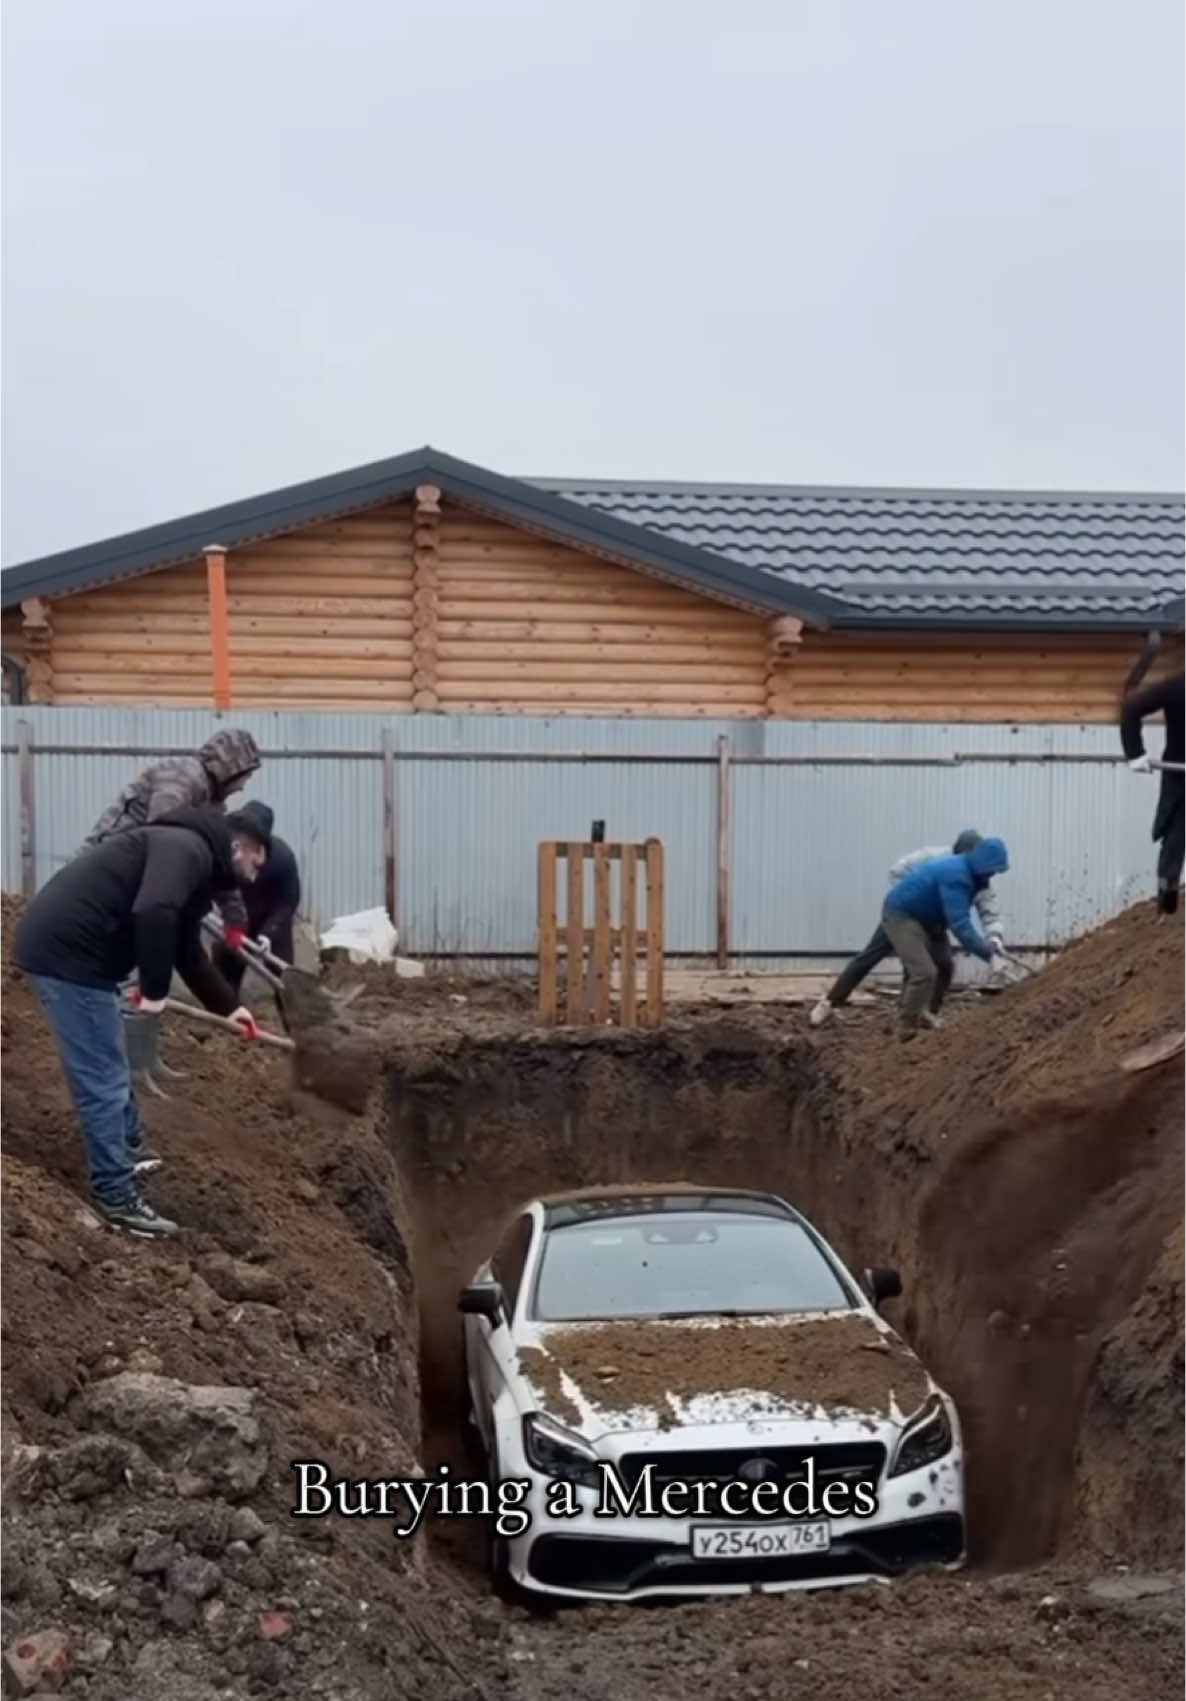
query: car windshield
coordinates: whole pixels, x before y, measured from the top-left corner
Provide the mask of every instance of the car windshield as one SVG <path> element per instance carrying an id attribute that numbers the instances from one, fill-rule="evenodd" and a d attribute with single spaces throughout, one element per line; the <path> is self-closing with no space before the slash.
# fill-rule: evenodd
<path id="1" fill-rule="evenodd" d="M 631 1317 L 681 1316 L 848 1310 L 854 1303 L 842 1280 L 807 1231 L 795 1221 L 736 1213 L 664 1212 L 554 1228 L 546 1235 L 531 1315 L 545 1321 L 573 1321 Z"/>

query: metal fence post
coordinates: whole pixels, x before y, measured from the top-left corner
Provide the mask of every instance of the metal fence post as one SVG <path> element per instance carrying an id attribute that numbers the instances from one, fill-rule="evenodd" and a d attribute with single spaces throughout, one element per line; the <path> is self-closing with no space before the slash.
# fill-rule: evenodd
<path id="1" fill-rule="evenodd" d="M 21 719 L 17 724 L 19 779 L 19 805 L 22 894 L 27 901 L 34 896 L 36 889 L 36 866 L 35 853 L 36 825 L 34 759 L 31 725 Z"/>
<path id="2" fill-rule="evenodd" d="M 716 959 L 718 969 L 724 970 L 728 966 L 730 942 L 731 877 L 731 747 L 728 735 L 719 735 L 717 742 L 717 796 Z"/>
<path id="3" fill-rule="evenodd" d="M 393 926 L 398 930 L 398 901 L 394 738 L 391 727 L 385 725 L 382 730 L 382 774 L 385 904 Z"/>

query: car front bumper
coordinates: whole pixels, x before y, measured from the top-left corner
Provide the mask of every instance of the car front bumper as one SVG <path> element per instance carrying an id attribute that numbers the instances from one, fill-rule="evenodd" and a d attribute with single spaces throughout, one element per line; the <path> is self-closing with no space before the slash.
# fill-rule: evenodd
<path id="1" fill-rule="evenodd" d="M 877 1512 L 868 1517 L 830 1519 L 830 1548 L 820 1552 L 799 1552 L 776 1558 L 756 1557 L 709 1559 L 692 1557 L 692 1531 L 695 1524 L 756 1526 L 753 1520 L 708 1519 L 596 1515 L 597 1493 L 578 1490 L 581 1510 L 574 1516 L 550 1516 L 546 1503 L 550 1480 L 527 1468 L 521 1474 L 531 1479 L 531 1528 L 505 1545 L 511 1578 L 528 1591 L 574 1598 L 632 1600 L 665 1596 L 696 1596 L 815 1589 L 872 1581 L 888 1582 L 920 1566 L 958 1570 L 966 1560 L 961 1448 L 958 1444 L 941 1462 L 898 1477 L 880 1479 Z M 789 1520 L 767 1520 L 759 1527 L 774 1529 Z"/>
<path id="2" fill-rule="evenodd" d="M 834 1536 L 828 1553 L 774 1559 L 706 1560 L 692 1558 L 688 1535 L 667 1540 L 653 1533 L 631 1536 L 548 1530 L 528 1542 L 524 1566 L 511 1562 L 512 1575 L 527 1589 L 580 1598 L 613 1598 L 629 1600 L 676 1595 L 688 1596 L 818 1589 L 871 1581 L 885 1582 L 923 1564 L 958 1570 L 965 1558 L 963 1518 L 957 1512 L 875 1526 Z"/>

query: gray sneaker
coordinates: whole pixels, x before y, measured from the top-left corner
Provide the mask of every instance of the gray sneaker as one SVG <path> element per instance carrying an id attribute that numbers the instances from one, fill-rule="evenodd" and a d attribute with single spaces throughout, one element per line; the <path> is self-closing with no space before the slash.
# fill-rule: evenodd
<path id="1" fill-rule="evenodd" d="M 826 996 L 822 996 L 817 1002 L 810 1012 L 809 1019 L 810 1025 L 817 1027 L 822 1025 L 830 1019 L 834 1011 L 834 1007 Z"/>
<path id="2" fill-rule="evenodd" d="M 145 1139 L 133 1144 L 129 1142 L 128 1153 L 135 1175 L 154 1173 L 162 1167 L 164 1160 L 157 1150 L 151 1147 Z"/>
<path id="3" fill-rule="evenodd" d="M 122 1201 L 110 1202 L 94 1198 L 91 1203 L 99 1215 L 110 1224 L 142 1237 L 153 1238 L 168 1238 L 180 1232 L 180 1225 L 156 1212 L 152 1206 L 138 1194 L 133 1193 Z"/>

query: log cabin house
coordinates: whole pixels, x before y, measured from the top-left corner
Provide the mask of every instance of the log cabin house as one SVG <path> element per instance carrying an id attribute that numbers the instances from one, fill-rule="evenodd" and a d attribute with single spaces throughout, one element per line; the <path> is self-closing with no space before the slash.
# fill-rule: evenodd
<path id="1" fill-rule="evenodd" d="M 425 449 L 9 568 L 2 576 L 5 694 L 31 703 L 370 709 L 398 713 L 597 714 L 920 721 L 1083 722 L 1113 719 L 1117 690 L 1147 628 L 1182 631 L 1183 495 L 888 490 L 513 479 Z"/>

